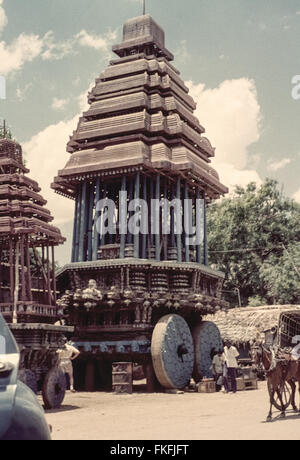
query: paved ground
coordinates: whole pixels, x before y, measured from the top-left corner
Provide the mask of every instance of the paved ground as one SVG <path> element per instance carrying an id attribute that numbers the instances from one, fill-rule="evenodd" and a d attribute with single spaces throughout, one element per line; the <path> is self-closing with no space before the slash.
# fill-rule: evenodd
<path id="1" fill-rule="evenodd" d="M 164 394 L 144 394 L 139 392 L 132 395 L 121 396 L 108 393 L 85 393 L 67 394 L 63 407 L 59 411 L 46 413 L 47 421 L 53 426 L 53 440 L 217 440 L 231 439 L 236 440 L 300 440 L 300 417 L 289 412 L 284 420 L 276 419 L 271 423 L 265 422 L 269 407 L 268 396 L 265 383 L 261 382 L 257 391 L 241 392 L 235 395 L 186 393 L 182 395 Z"/>

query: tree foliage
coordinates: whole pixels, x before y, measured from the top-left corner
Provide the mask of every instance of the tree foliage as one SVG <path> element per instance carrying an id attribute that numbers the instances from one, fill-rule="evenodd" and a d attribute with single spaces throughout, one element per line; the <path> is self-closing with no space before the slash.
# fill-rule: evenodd
<path id="1" fill-rule="evenodd" d="M 0 139 L 5 139 L 3 138 L 12 139 L 12 134 L 10 129 L 8 128 L 4 129 L 4 126 L 0 126 Z"/>
<path id="2" fill-rule="evenodd" d="M 234 195 L 210 206 L 208 212 L 208 234 L 209 240 L 210 262 L 227 275 L 223 290 L 227 291 L 227 298 L 232 302 L 237 303 L 236 288 L 240 290 L 243 305 L 273 304 L 278 303 L 300 303 L 300 205 L 293 200 L 284 196 L 276 181 L 268 179 L 258 188 L 255 183 L 250 183 L 246 188 L 236 187 Z"/>

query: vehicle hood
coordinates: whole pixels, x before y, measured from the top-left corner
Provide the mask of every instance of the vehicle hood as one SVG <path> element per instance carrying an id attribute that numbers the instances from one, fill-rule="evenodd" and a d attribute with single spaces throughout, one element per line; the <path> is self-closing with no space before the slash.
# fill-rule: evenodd
<path id="1" fill-rule="evenodd" d="M 10 427 L 13 419 L 14 409 L 17 387 L 17 380 L 19 361 L 19 355 L 5 355 L 6 362 L 13 366 L 13 369 L 11 373 L 8 377 L 2 377 L 0 372 L 0 440 L 2 439 Z M 4 362 L 3 355 L 0 355 L 0 363 Z"/>

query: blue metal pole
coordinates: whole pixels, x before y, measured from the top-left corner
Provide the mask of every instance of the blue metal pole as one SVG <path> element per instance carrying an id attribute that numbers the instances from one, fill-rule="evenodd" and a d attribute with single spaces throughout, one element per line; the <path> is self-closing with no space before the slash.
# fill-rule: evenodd
<path id="1" fill-rule="evenodd" d="M 150 217 L 149 222 L 150 239 L 150 243 L 151 249 L 154 245 L 154 240 L 153 233 L 154 229 L 153 214 L 152 199 L 154 199 L 154 182 L 153 178 L 150 178 L 150 187 L 149 206 Z"/>
<path id="2" fill-rule="evenodd" d="M 76 244 L 76 234 L 77 230 L 78 214 L 78 202 L 79 204 L 78 197 L 78 190 L 76 190 L 75 204 L 74 209 L 74 220 L 73 231 L 72 250 L 72 257 L 71 259 L 72 263 L 75 262 Z"/>
<path id="3" fill-rule="evenodd" d="M 188 200 L 189 200 L 188 186 L 187 181 L 185 181 L 184 188 L 184 200 L 185 198 L 184 207 L 184 217 L 185 237 L 185 262 L 189 263 L 190 259 L 190 253 L 189 255 L 190 248 L 188 242 L 190 231 L 190 215 L 189 204 Z"/>
<path id="4" fill-rule="evenodd" d="M 174 229 L 175 223 L 175 218 L 174 207 L 171 207 L 170 214 L 170 228 L 171 238 L 170 236 L 171 243 L 171 247 L 174 248 L 176 243 L 175 240 L 175 227 Z M 176 194 L 174 188 L 174 186 L 172 186 L 171 193 L 172 200 L 175 198 Z"/>
<path id="5" fill-rule="evenodd" d="M 122 202 L 124 195 L 125 194 L 127 190 L 126 185 L 126 177 L 124 174 L 122 177 L 121 190 L 122 194 L 122 198 L 120 204 L 119 226 L 124 230 L 125 230 L 125 226 L 127 226 L 127 199 Z M 120 236 L 120 258 L 123 259 L 125 258 L 126 235 L 125 233 L 124 233 L 123 232 Z"/>
<path id="6" fill-rule="evenodd" d="M 140 196 L 140 172 L 137 172 L 135 182 L 135 189 L 134 198 L 135 200 L 139 200 Z M 134 258 L 139 258 L 139 254 L 140 238 L 140 233 L 134 235 Z M 141 226 L 141 221 L 140 224 Z"/>
<path id="7" fill-rule="evenodd" d="M 197 189 L 196 198 L 196 262 L 200 264 L 202 263 L 201 256 L 202 258 L 201 249 L 201 242 L 200 244 L 202 231 L 201 230 L 203 224 L 201 216 L 201 198 L 200 191 L 201 190 Z"/>
<path id="8" fill-rule="evenodd" d="M 129 178 L 129 201 L 130 203 L 133 199 L 133 178 Z M 127 238 L 127 242 L 128 244 L 132 244 L 133 242 L 133 237 L 132 233 L 128 230 Z M 132 216 L 132 212 L 129 212 L 129 218 L 133 217 Z"/>
<path id="9" fill-rule="evenodd" d="M 106 235 L 104 233 L 104 219 L 103 214 L 102 212 L 101 227 L 101 240 L 100 245 L 103 246 L 106 244 Z M 107 197 L 107 185 L 105 182 L 104 186 L 103 199 L 105 200 Z"/>
<path id="10" fill-rule="evenodd" d="M 146 251 L 147 249 L 147 236 L 148 235 L 144 234 L 142 236 L 142 259 L 146 259 L 147 257 Z M 147 196 L 147 177 L 145 176 L 143 176 L 143 199 L 145 203 L 148 203 Z M 145 231 L 145 226 L 143 222 L 142 227 Z M 142 215 L 143 218 L 145 218 L 146 216 Z M 148 207 L 148 211 L 149 213 L 149 209 Z M 148 219 L 148 215 L 147 215 L 147 219 Z"/>
<path id="11" fill-rule="evenodd" d="M 78 262 L 79 258 L 79 252 L 80 232 L 80 226 L 81 214 L 82 194 L 82 183 L 80 183 L 78 187 L 77 194 L 77 210 L 76 229 L 76 234 L 75 247 L 74 258 L 74 262 Z"/>
<path id="12" fill-rule="evenodd" d="M 158 172 L 156 179 L 156 189 L 155 193 L 156 205 L 156 209 L 155 218 L 159 220 L 155 223 L 156 232 L 155 237 L 155 248 L 156 260 L 160 262 L 161 256 L 161 246 L 160 248 L 161 243 L 160 226 L 161 222 L 160 215 L 160 197 L 161 199 L 160 190 L 160 175 Z"/>
<path id="13" fill-rule="evenodd" d="M 207 266 L 208 266 L 208 250 L 207 231 L 207 222 L 206 203 L 206 198 L 205 191 L 203 197 L 204 201 L 203 205 L 204 207 L 203 211 L 204 215 L 203 223 L 204 227 L 204 265 Z"/>
<path id="14" fill-rule="evenodd" d="M 95 194 L 94 196 L 95 190 L 95 186 L 94 182 L 90 184 L 89 199 L 89 204 L 88 225 L 88 245 L 87 256 L 87 260 L 90 261 L 92 260 L 93 248 L 93 217 Z"/>
<path id="15" fill-rule="evenodd" d="M 79 262 L 81 262 L 85 261 L 85 240 L 86 236 L 87 220 L 87 183 L 88 182 L 84 181 L 82 187 L 81 205 L 80 226 L 79 250 L 79 259 L 78 257 Z"/>
<path id="16" fill-rule="evenodd" d="M 95 201 L 94 203 L 95 211 L 94 226 L 93 245 L 92 252 L 93 250 L 92 256 L 92 260 L 95 261 L 98 259 L 99 237 L 99 234 L 98 221 L 100 214 L 100 213 L 97 209 L 97 205 L 100 199 L 100 190 L 101 182 L 100 184 L 100 179 L 98 176 L 96 183 Z"/>
<path id="17" fill-rule="evenodd" d="M 176 223 L 177 227 L 177 260 L 178 262 L 182 262 L 182 236 L 178 231 L 179 226 L 180 228 L 180 222 L 178 222 Z M 177 184 L 177 189 L 176 198 L 181 201 L 181 181 L 180 177 L 178 177 Z M 179 219 L 178 212 L 176 218 Z"/>

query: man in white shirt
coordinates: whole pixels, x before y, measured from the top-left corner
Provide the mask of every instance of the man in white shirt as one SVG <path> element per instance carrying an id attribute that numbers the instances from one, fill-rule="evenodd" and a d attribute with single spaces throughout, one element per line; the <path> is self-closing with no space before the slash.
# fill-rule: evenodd
<path id="1" fill-rule="evenodd" d="M 236 380 L 237 376 L 237 372 L 238 364 L 237 359 L 239 355 L 239 353 L 235 347 L 228 341 L 225 345 L 223 355 L 227 369 L 227 377 L 224 378 L 224 384 L 225 390 L 228 394 L 229 388 L 228 379 L 232 380 L 231 381 L 231 388 L 233 393 L 236 393 L 237 389 L 237 384 Z"/>
<path id="2" fill-rule="evenodd" d="M 300 335 L 296 336 L 292 339 L 292 343 L 294 347 L 293 348 L 291 352 L 291 358 L 296 361 L 300 360 Z"/>
<path id="3" fill-rule="evenodd" d="M 74 347 L 72 345 L 68 344 L 66 339 L 62 339 L 61 341 L 61 345 L 60 349 L 57 350 L 59 357 L 60 362 L 59 365 L 61 369 L 64 373 L 69 375 L 70 381 L 70 390 L 71 392 L 75 392 L 74 388 L 74 384 L 73 369 L 72 361 L 77 358 L 80 354 L 79 350 L 78 350 Z"/>

